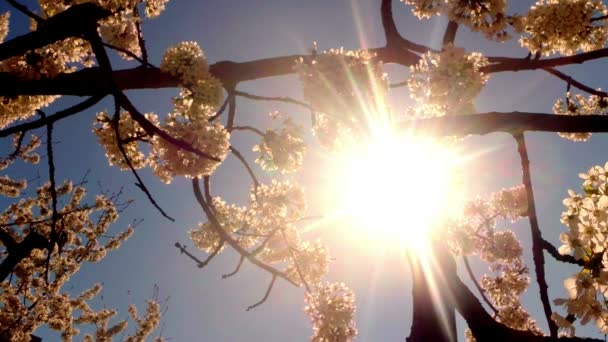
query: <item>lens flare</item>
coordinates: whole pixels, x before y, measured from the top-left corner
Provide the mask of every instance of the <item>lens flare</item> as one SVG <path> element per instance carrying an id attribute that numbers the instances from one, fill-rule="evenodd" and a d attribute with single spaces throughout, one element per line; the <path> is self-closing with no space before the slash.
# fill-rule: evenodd
<path id="1" fill-rule="evenodd" d="M 351 146 L 336 157 L 335 182 L 339 216 L 350 218 L 363 238 L 371 241 L 378 239 L 402 247 L 424 247 L 424 240 L 450 209 L 450 203 L 455 194 L 455 166 L 458 160 L 454 151 L 430 139 L 397 133 L 389 130 L 373 132 L 371 140 Z"/>

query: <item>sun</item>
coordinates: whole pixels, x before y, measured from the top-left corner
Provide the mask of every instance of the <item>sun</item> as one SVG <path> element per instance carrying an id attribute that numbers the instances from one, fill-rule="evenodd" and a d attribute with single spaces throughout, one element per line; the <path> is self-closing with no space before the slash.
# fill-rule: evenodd
<path id="1" fill-rule="evenodd" d="M 377 239 L 400 248 L 421 246 L 446 216 L 449 211 L 455 207 L 458 200 L 456 169 L 459 159 L 455 151 L 431 139 L 386 129 L 380 132 L 374 132 L 370 140 L 350 146 L 338 155 L 333 175 L 338 209 L 335 216 L 349 219 L 362 237 L 370 242 Z"/>

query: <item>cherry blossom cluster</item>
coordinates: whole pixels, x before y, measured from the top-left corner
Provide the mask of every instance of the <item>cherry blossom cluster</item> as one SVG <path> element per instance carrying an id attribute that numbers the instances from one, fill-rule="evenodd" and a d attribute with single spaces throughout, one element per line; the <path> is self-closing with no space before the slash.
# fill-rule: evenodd
<path id="1" fill-rule="evenodd" d="M 366 116 L 387 112 L 385 100 L 388 87 L 388 80 L 386 75 L 382 70 L 382 63 L 366 50 L 350 51 L 343 49 L 331 49 L 318 54 L 314 47 L 312 60 L 299 59 L 296 63 L 295 69 L 299 76 L 303 86 L 304 97 L 316 111 L 316 121 L 313 128 L 322 145 L 330 148 L 338 144 L 340 139 L 347 136 L 351 133 L 357 133 L 366 122 Z"/>
<path id="2" fill-rule="evenodd" d="M 510 39 L 510 36 L 507 30 L 510 26 L 519 32 L 521 17 L 507 14 L 507 0 L 501 0 L 458 1 L 444 0 L 400 0 L 406 4 L 411 5 L 413 14 L 420 18 L 427 18 L 438 15 L 445 15 L 451 20 L 468 27 L 473 31 L 480 32 L 484 34 L 487 38 L 499 41 Z"/>
<path id="3" fill-rule="evenodd" d="M 119 213 L 115 203 L 116 197 L 98 195 L 91 204 L 82 203 L 87 193 L 81 186 L 73 186 L 71 182 L 67 182 L 56 188 L 57 197 L 65 204 L 58 211 L 54 220 L 51 206 L 50 184 L 46 184 L 38 188 L 34 197 L 24 198 L 13 204 L 0 214 L 3 246 L 6 250 L 8 242 L 21 243 L 26 240 L 36 240 L 36 247 L 15 266 L 11 280 L 0 283 L 0 304 L 3 308 L 0 312 L 0 336 L 10 336 L 10 341 L 29 341 L 31 333 L 43 324 L 62 333 L 63 341 L 70 341 L 81 332 L 76 326 L 90 324 L 97 328 L 96 334 L 97 340 L 109 340 L 124 330 L 127 322 L 120 322 L 107 329 L 108 321 L 117 314 L 117 310 L 105 309 L 97 311 L 91 308 L 88 302 L 101 292 L 101 285 L 96 284 L 79 295 L 73 297 L 62 288 L 78 270 L 83 262 L 97 262 L 104 258 L 107 252 L 117 248 L 133 234 L 133 227 L 114 235 L 109 232 L 109 226 L 117 220 Z M 54 234 L 58 236 L 54 247 L 48 244 Z M 143 332 L 148 335 L 152 330 L 148 329 Z M 92 340 L 92 336 L 84 339 Z"/>
<path id="4" fill-rule="evenodd" d="M 522 23 L 525 33 L 520 40 L 521 45 L 534 53 L 538 52 L 547 55 L 558 53 L 565 55 L 572 55 L 579 50 L 590 51 L 603 48 L 606 43 L 607 35 L 606 20 L 591 20 L 595 18 L 600 17 L 608 14 L 608 7 L 600 0 L 539 0 L 522 19 Z"/>
<path id="5" fill-rule="evenodd" d="M 473 100 L 481 91 L 489 77 L 481 72 L 480 68 L 488 64 L 488 60 L 479 53 L 465 53 L 464 49 L 448 44 L 441 53 L 429 52 L 423 55 L 418 64 L 410 67 L 411 72 L 408 81 L 408 87 L 410 91 L 410 95 L 422 109 L 421 115 L 426 116 L 461 115 L 474 113 Z"/>
<path id="6" fill-rule="evenodd" d="M 567 91 L 565 100 L 560 98 L 556 102 L 553 107 L 553 113 L 560 115 L 568 115 L 572 116 L 587 115 L 604 115 L 608 114 L 608 98 L 601 97 L 596 95 L 590 95 L 586 98 L 581 94 L 572 94 Z M 584 133 L 557 133 L 562 137 L 574 141 L 585 141 L 590 138 L 592 134 L 583 132 Z"/>
<path id="7" fill-rule="evenodd" d="M 129 170 L 128 164 L 119 148 L 119 142 L 133 168 L 138 169 L 145 167 L 149 161 L 146 155 L 140 149 L 140 142 L 146 141 L 149 137 L 145 131 L 133 120 L 128 112 L 122 112 L 118 121 L 118 126 L 119 138 L 116 137 L 116 131 L 113 120 L 106 112 L 101 112 L 97 114 L 96 121 L 97 126 L 92 131 L 97 135 L 99 143 L 106 149 L 106 156 L 110 164 L 119 166 L 123 170 Z M 146 119 L 154 123 L 158 122 L 156 115 L 152 113 L 145 115 Z"/>
<path id="8" fill-rule="evenodd" d="M 98 114 L 94 131 L 100 143 L 106 150 L 106 155 L 111 165 L 117 165 L 122 169 L 129 168 L 118 145 L 119 141 L 134 169 L 150 166 L 155 174 L 165 183 L 170 183 L 175 176 L 194 178 L 210 175 L 218 167 L 229 151 L 229 132 L 219 123 L 210 123 L 209 118 L 216 112 L 221 96 L 221 83 L 209 73 L 209 67 L 201 50 L 196 43 L 186 42 L 170 48 L 165 54 L 161 70 L 180 78 L 183 87 L 179 95 L 173 98 L 174 107 L 161 124 L 154 113 L 145 114 L 145 118 L 170 136 L 197 150 L 219 159 L 219 161 L 187 151 L 173 142 L 156 134 L 152 136 L 133 120 L 130 114 L 125 112 L 121 113 L 118 123 L 119 139 L 117 139 L 113 120 L 106 112 Z M 140 150 L 142 141 L 152 145 L 148 156 Z"/>
<path id="9" fill-rule="evenodd" d="M 304 216 L 306 209 L 305 197 L 302 188 L 288 181 L 279 182 L 275 180 L 271 183 L 252 187 L 248 206 L 244 207 L 229 205 L 220 198 L 214 197 L 211 204 L 215 216 L 224 231 L 228 233 L 240 246 L 246 249 L 252 249 L 252 255 L 267 263 L 285 265 L 285 275 L 297 284 L 318 284 L 328 271 L 329 259 L 327 248 L 317 241 L 313 243 L 302 240 L 297 229 L 297 224 Z M 225 242 L 211 222 L 200 223 L 198 228 L 190 231 L 190 236 L 196 246 L 207 253 L 221 252 Z"/>
<path id="10" fill-rule="evenodd" d="M 61 41 L 36 50 L 30 53 L 26 56 L 18 56 L 6 59 L 0 62 L 0 72 L 10 72 L 26 79 L 37 79 L 55 76 L 58 72 L 67 71 L 64 61 L 66 54 L 61 48 L 64 47 Z M 23 95 L 10 98 L 0 97 L 0 128 L 3 128 L 17 120 L 25 119 L 33 115 L 36 110 L 47 106 L 55 100 L 58 96 L 38 96 Z M 9 24 L 10 14 L 8 12 L 0 16 L 0 43 L 4 41 L 9 31 Z M 47 58 L 56 52 L 57 57 Z"/>
<path id="11" fill-rule="evenodd" d="M 41 142 L 39 138 L 34 135 L 30 136 L 30 141 L 23 145 L 24 133 L 19 133 L 14 135 L 13 144 L 14 151 L 7 157 L 3 159 L 0 159 L 0 170 L 4 170 L 10 166 L 18 158 L 27 163 L 36 164 L 40 161 L 40 156 L 34 152 L 40 145 Z M 26 180 L 12 180 L 9 176 L 5 175 L 0 177 L 0 194 L 9 197 L 16 197 L 20 195 L 20 191 L 25 189 L 27 185 Z"/>
<path id="12" fill-rule="evenodd" d="M 113 13 L 108 18 L 101 20 L 98 29 L 99 33 L 105 42 L 111 45 L 127 51 L 137 56 L 141 56 L 140 33 L 138 28 L 141 24 L 142 18 L 138 10 L 138 4 L 145 3 L 145 13 L 148 18 L 153 18 L 158 16 L 163 11 L 168 0 L 93 0 L 92 2 L 101 7 Z M 75 3 L 81 3 L 85 1 L 76 2 L 45 0 L 38 0 L 44 17 L 51 17 L 70 8 Z M 119 52 L 120 56 L 128 60 L 132 58 L 129 54 Z"/>
<path id="13" fill-rule="evenodd" d="M 277 170 L 283 173 L 289 173 L 296 172 L 302 165 L 307 146 L 304 140 L 304 133 L 301 127 L 295 124 L 290 118 L 284 120 L 282 129 L 267 129 L 263 137 L 261 142 L 253 147 L 253 152 L 259 152 L 259 156 L 255 160 L 264 170 L 271 171 Z"/>
<path id="14" fill-rule="evenodd" d="M 189 152 L 158 136 L 154 136 L 152 140 L 152 158 L 151 163 L 154 173 L 165 183 L 170 183 L 175 176 L 183 176 L 189 178 L 196 178 L 209 175 L 219 166 L 220 162 Z M 176 115 L 169 115 L 161 128 L 170 135 L 183 141 L 198 150 L 203 151 L 221 160 L 227 155 L 230 146 L 229 141 L 230 134 L 220 123 L 210 124 L 205 120 L 197 121 L 190 121 Z"/>
<path id="15" fill-rule="evenodd" d="M 573 317 L 580 320 L 583 325 L 591 321 L 604 333 L 608 333 L 608 308 L 603 298 L 608 282 L 608 254 L 606 250 L 608 243 L 605 232 L 607 228 L 608 218 L 608 162 L 603 166 L 593 166 L 585 173 L 581 173 L 583 194 L 578 194 L 572 190 L 568 191 L 569 196 L 563 202 L 566 208 L 561 217 L 561 222 L 568 227 L 568 231 L 559 235 L 562 244 L 558 250 L 561 255 L 573 255 L 576 260 L 582 260 L 584 265 L 582 270 L 564 281 L 564 285 L 568 293 L 568 297 L 555 299 L 555 304 L 564 306 L 569 316 L 565 317 L 557 313 L 553 314 L 554 320 L 567 334 L 574 334 Z"/>
<path id="16" fill-rule="evenodd" d="M 161 70 L 180 78 L 182 87 L 180 94 L 173 99 L 174 109 L 166 118 L 161 128 L 170 135 L 188 144 L 194 148 L 221 160 L 227 155 L 230 145 L 229 141 L 230 135 L 221 123 L 210 123 L 208 119 L 216 113 L 222 94 L 221 82 L 210 74 L 209 67 L 203 52 L 197 44 L 192 42 L 183 42 L 167 50 L 161 64 Z M 159 136 L 154 136 L 152 140 L 152 150 L 151 163 L 154 173 L 166 183 L 170 183 L 175 176 L 184 176 L 190 178 L 195 178 L 209 175 L 219 166 L 220 162 L 184 150 L 173 143 Z"/>
<path id="17" fill-rule="evenodd" d="M 476 255 L 489 264 L 489 269 L 494 274 L 486 274 L 481 279 L 480 284 L 493 306 L 497 311 L 494 319 L 514 329 L 530 331 L 542 335 L 542 331 L 521 304 L 520 297 L 527 289 L 529 285 L 528 270 L 524 263 L 522 254 L 523 247 L 512 230 L 497 229 L 499 219 L 513 221 L 526 216 L 528 204 L 524 185 L 501 190 L 492 194 L 486 199 L 478 198 L 468 203 L 464 209 L 464 214 L 461 219 L 453 221 L 449 226 L 449 245 L 455 255 Z M 472 335 L 467 340 L 472 341 Z"/>
<path id="18" fill-rule="evenodd" d="M 356 337 L 357 333 L 356 325 L 354 321 L 355 309 L 356 309 L 354 293 L 342 283 L 327 283 L 319 286 L 312 292 L 307 294 L 305 300 L 306 304 L 305 311 L 308 315 L 313 325 L 314 334 L 311 339 L 312 342 L 350 342 Z"/>

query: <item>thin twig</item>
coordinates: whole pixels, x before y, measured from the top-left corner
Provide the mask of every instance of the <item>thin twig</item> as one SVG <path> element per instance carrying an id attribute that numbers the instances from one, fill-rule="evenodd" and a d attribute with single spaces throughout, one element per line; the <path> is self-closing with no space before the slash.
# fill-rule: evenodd
<path id="1" fill-rule="evenodd" d="M 57 238 L 58 235 L 57 228 L 58 213 L 57 208 L 57 196 L 55 176 L 55 169 L 52 143 L 53 123 L 49 122 L 47 125 L 47 156 L 49 179 L 50 184 L 49 188 L 51 199 L 52 216 L 50 238 L 46 263 L 45 279 L 48 285 L 50 261 L 55 243 L 58 243 Z M 43 119 L 46 119 L 46 115 L 42 110 L 37 110 Z M 61 245 L 59 245 L 59 252 L 61 252 Z"/>
<path id="2" fill-rule="evenodd" d="M 521 163 L 523 181 L 526 191 L 528 203 L 528 214 L 531 230 L 533 259 L 535 267 L 535 271 L 540 293 L 540 297 L 548 325 L 551 337 L 557 337 L 558 328 L 555 322 L 551 319 L 552 311 L 548 295 L 548 286 L 545 278 L 544 257 L 542 243 L 543 238 L 539 227 L 535 205 L 530 168 L 530 164 L 524 134 L 522 133 L 516 133 L 512 135 L 516 141 Z"/>
<path id="3" fill-rule="evenodd" d="M 134 59 L 139 62 L 144 66 L 148 67 L 157 68 L 157 67 L 151 64 L 144 59 L 140 57 L 136 54 L 133 52 L 115 45 L 105 42 L 101 42 L 104 46 L 122 53 Z"/>
<path id="4" fill-rule="evenodd" d="M 293 285 L 300 286 L 292 280 L 284 273 L 273 267 L 268 265 L 254 257 L 235 240 L 229 233 L 225 231 L 208 204 L 206 203 L 200 190 L 199 180 L 196 178 L 192 180 L 192 184 L 195 197 L 211 224 L 212 229 L 236 251 L 242 256 L 243 256 L 253 264 L 264 270 L 285 280 Z"/>
<path id="5" fill-rule="evenodd" d="M 95 95 L 82 102 L 81 102 L 66 109 L 59 111 L 52 115 L 34 121 L 21 124 L 1 130 L 0 131 L 0 138 L 21 132 L 25 133 L 27 131 L 43 127 L 50 123 L 54 123 L 75 114 L 77 114 L 89 108 L 97 103 L 107 95 Z"/>
<path id="6" fill-rule="evenodd" d="M 250 306 L 246 309 L 246 311 L 250 311 L 250 310 L 255 308 L 263 304 L 268 298 L 271 292 L 273 287 L 276 280 L 276 275 L 273 275 L 270 283 L 263 298 L 258 302 Z"/>
<path id="7" fill-rule="evenodd" d="M 230 97 L 235 95 L 228 94 L 228 95 L 221 106 L 215 114 L 211 117 L 210 117 L 208 121 L 211 122 L 215 121 L 215 120 L 221 116 L 227 107 L 228 104 L 230 100 Z"/>
<path id="8" fill-rule="evenodd" d="M 498 310 L 494 307 L 491 301 L 486 297 L 484 289 L 481 287 L 476 278 L 472 270 L 468 260 L 467 256 L 463 255 L 463 261 L 468 274 L 475 287 L 476 287 L 485 303 L 492 309 L 495 314 L 498 314 Z"/>
<path id="9" fill-rule="evenodd" d="M 260 136 L 263 137 L 265 136 L 264 132 L 263 132 L 259 129 L 252 126 L 244 125 L 246 126 L 233 126 L 232 129 L 233 131 L 238 130 L 250 131 L 255 133 Z"/>
<path id="10" fill-rule="evenodd" d="M 183 246 L 177 242 L 173 245 L 179 249 L 181 253 L 186 255 L 191 259 L 197 263 L 198 268 L 203 268 L 208 265 L 215 256 L 221 251 L 224 246 L 224 242 L 222 241 L 221 241 L 208 256 L 205 260 L 201 260 L 192 254 L 193 253 L 188 252 L 185 246 Z"/>
<path id="11" fill-rule="evenodd" d="M 147 49 L 143 35 L 143 32 L 141 24 L 141 16 L 138 9 L 138 6 L 134 6 L 134 13 L 137 19 L 135 21 L 136 29 L 138 33 L 138 42 L 142 56 L 142 60 L 144 61 L 145 65 L 149 65 L 148 60 L 148 53 Z"/>
<path id="12" fill-rule="evenodd" d="M 289 244 L 284 230 L 280 230 L 284 241 L 290 253 L 290 255 L 294 263 L 297 272 L 299 276 L 301 281 L 304 285 L 306 290 L 306 292 L 311 292 L 311 288 L 304 276 L 297 258 L 296 257 L 294 248 L 292 248 Z"/>
<path id="13" fill-rule="evenodd" d="M 222 279 L 225 279 L 233 276 L 238 273 L 245 259 L 245 257 L 241 255 L 236 267 L 232 272 L 228 273 L 222 275 Z"/>
<path id="14" fill-rule="evenodd" d="M 175 219 L 168 215 L 157 202 L 149 190 L 146 186 L 136 170 L 132 164 L 124 148 L 123 143 L 120 136 L 119 124 L 120 118 L 120 107 L 117 100 L 115 100 L 115 111 L 113 120 L 112 125 L 114 129 L 114 133 L 116 138 L 116 143 L 119 150 L 124 160 L 135 177 L 137 181 L 135 184 L 147 197 L 151 204 L 160 212 L 162 216 L 175 223 Z"/>
<path id="15" fill-rule="evenodd" d="M 229 96 L 228 99 L 228 116 L 227 120 L 226 129 L 231 132 L 233 126 L 234 126 L 236 118 L 236 98 L 234 95 L 235 89 L 233 85 L 226 88 L 229 95 L 231 94 L 234 96 Z"/>
<path id="16" fill-rule="evenodd" d="M 314 109 L 307 103 L 290 97 L 282 96 L 278 97 L 274 96 L 264 96 L 256 95 L 241 91 L 235 90 L 234 93 L 236 96 L 240 96 L 249 99 L 253 100 L 266 101 L 270 101 L 281 102 L 301 106 L 312 111 Z"/>
<path id="17" fill-rule="evenodd" d="M 542 68 L 547 72 L 565 81 L 569 86 L 573 86 L 588 93 L 601 97 L 608 97 L 608 93 L 590 87 L 576 80 L 570 76 L 563 73 L 559 71 L 554 68 Z"/>
<path id="18" fill-rule="evenodd" d="M 34 20 L 39 24 L 45 21 L 44 20 L 44 19 L 35 13 L 31 11 L 28 7 L 22 4 L 15 0 L 6 0 L 9 4 L 22 13 Z"/>
<path id="19" fill-rule="evenodd" d="M 570 255 L 564 255 L 560 254 L 556 247 L 545 239 L 542 239 L 541 244 L 543 249 L 549 253 L 556 260 L 561 262 L 575 264 L 584 267 L 586 266 L 585 262 L 581 259 L 577 260 L 577 259 Z"/>
<path id="20" fill-rule="evenodd" d="M 242 154 L 236 149 L 232 146 L 230 146 L 230 150 L 234 156 L 238 159 L 239 159 L 246 169 L 254 183 L 255 187 L 259 187 L 260 183 L 257 178 L 253 170 Z"/>

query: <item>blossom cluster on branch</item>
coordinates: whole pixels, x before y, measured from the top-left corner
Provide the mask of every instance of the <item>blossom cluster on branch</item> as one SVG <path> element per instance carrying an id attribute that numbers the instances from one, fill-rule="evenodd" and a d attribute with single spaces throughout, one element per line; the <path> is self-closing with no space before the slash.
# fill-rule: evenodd
<path id="1" fill-rule="evenodd" d="M 564 306 L 568 316 L 565 317 L 558 313 L 554 313 L 553 317 L 566 334 L 572 336 L 575 330 L 572 324 L 575 319 L 580 319 L 580 323 L 584 325 L 591 321 L 604 333 L 608 333 L 608 307 L 604 298 L 606 289 L 608 285 L 608 254 L 606 250 L 608 243 L 606 235 L 608 220 L 608 162 L 603 166 L 593 166 L 585 173 L 581 173 L 583 194 L 579 194 L 572 190 L 567 191 L 569 195 L 563 202 L 567 210 L 562 213 L 561 222 L 568 227 L 568 231 L 560 235 L 560 239 L 563 244 L 559 249 L 559 253 L 565 255 L 572 255 L 577 260 L 582 260 L 584 265 L 581 271 L 564 281 L 564 286 L 568 293 L 568 297 L 555 299 L 555 304 Z"/>

